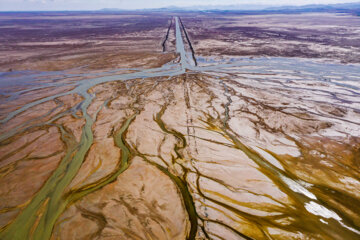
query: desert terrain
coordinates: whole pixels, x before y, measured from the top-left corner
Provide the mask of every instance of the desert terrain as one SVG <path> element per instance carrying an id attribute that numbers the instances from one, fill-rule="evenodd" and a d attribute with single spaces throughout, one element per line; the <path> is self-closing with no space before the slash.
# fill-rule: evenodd
<path id="1" fill-rule="evenodd" d="M 280 15 L 249 15 L 190 12 L 132 12 L 126 13 L 45 12 L 41 13 L 0 13 L 0 156 L 0 239 L 8 240 L 39 239 L 63 240 L 92 239 L 206 239 L 307 240 L 360 239 L 360 17 L 348 14 L 320 13 Z"/>
<path id="2" fill-rule="evenodd" d="M 360 35 L 359 30 L 360 24 L 358 16 L 354 16 L 346 14 L 320 13 L 302 13 L 300 14 L 288 14 L 246 15 L 216 14 L 201 16 L 188 16 L 182 19 L 187 28 L 192 40 L 192 44 L 198 55 L 209 56 L 227 57 L 248 56 L 268 56 L 285 57 L 318 58 L 329 59 L 344 63 L 360 63 Z"/>

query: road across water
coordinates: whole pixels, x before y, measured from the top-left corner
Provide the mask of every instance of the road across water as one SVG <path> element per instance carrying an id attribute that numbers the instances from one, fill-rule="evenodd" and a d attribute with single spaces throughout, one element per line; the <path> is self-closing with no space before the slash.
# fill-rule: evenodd
<path id="1" fill-rule="evenodd" d="M 129 126 L 136 117 L 136 114 L 127 119 L 114 137 L 117 145 L 121 150 L 123 155 L 118 170 L 100 181 L 72 192 L 65 191 L 80 169 L 93 142 L 93 136 L 92 127 L 97 118 L 88 115 L 88 109 L 95 96 L 89 92 L 89 89 L 99 84 L 116 81 L 124 81 L 139 79 L 183 76 L 186 80 L 187 74 L 204 74 L 212 76 L 217 79 L 221 75 L 234 74 L 258 82 L 271 85 L 275 81 L 282 81 L 281 71 L 290 71 L 293 76 L 300 77 L 308 81 L 321 82 L 328 76 L 335 76 L 338 81 L 326 81 L 330 86 L 341 90 L 341 94 L 335 94 L 330 90 L 321 90 L 308 87 L 303 90 L 329 95 L 337 100 L 335 104 L 347 104 L 348 109 L 359 110 L 358 106 L 346 99 L 360 97 L 358 81 L 360 74 L 356 66 L 347 65 L 317 63 L 307 60 L 280 58 L 243 59 L 238 61 L 227 63 L 217 62 L 206 65 L 195 66 L 186 51 L 179 18 L 175 16 L 176 44 L 176 51 L 179 55 L 179 64 L 168 64 L 158 68 L 137 71 L 132 73 L 111 75 L 107 72 L 94 77 L 71 83 L 74 89 L 31 102 L 8 114 L 0 123 L 5 124 L 30 108 L 66 95 L 77 94 L 83 97 L 83 101 L 67 112 L 60 113 L 48 121 L 35 126 L 55 124 L 55 120 L 71 113 L 76 108 L 80 108 L 86 122 L 82 130 L 81 142 L 77 143 L 74 139 L 67 137 L 71 134 L 60 126 L 63 139 L 67 139 L 68 151 L 58 167 L 40 190 L 13 221 L 0 232 L 0 239 L 9 240 L 23 240 L 31 236 L 35 239 L 49 239 L 57 219 L 70 204 L 79 199 L 111 182 L 131 164 L 131 152 L 125 142 L 125 134 Z M 225 115 L 221 132 L 234 143 L 234 147 L 243 153 L 263 170 L 272 175 L 273 181 L 280 185 L 284 191 L 291 193 L 296 202 L 309 212 L 301 213 L 309 217 L 320 214 L 328 213 L 329 224 L 318 223 L 324 228 L 328 224 L 333 228 L 350 236 L 360 236 L 360 232 L 339 216 L 336 211 L 324 205 L 315 194 L 311 192 L 298 182 L 301 182 L 267 161 L 256 151 L 243 143 L 227 128 L 230 115 L 232 100 L 226 81 L 219 79 L 218 81 L 225 90 L 224 94 L 226 101 L 224 108 Z M 188 213 L 191 224 L 188 239 L 195 239 L 198 229 L 198 221 L 206 221 L 197 214 L 192 194 L 189 190 L 189 184 L 184 177 L 175 175 L 167 169 L 152 163 L 173 180 L 180 191 Z M 163 132 L 173 136 L 178 142 L 174 148 L 179 161 L 182 157 L 180 152 L 188 145 L 184 135 L 167 127 L 162 118 L 166 107 L 156 114 L 155 120 Z M 10 129 L 0 136 L 0 141 L 2 142 L 34 126 L 30 120 L 17 128 Z M 237 210 L 225 204 L 209 198 L 198 188 L 200 196 L 220 205 L 228 210 Z M 292 86 L 290 82 L 285 81 L 282 85 L 283 89 L 299 90 L 298 86 Z M 356 121 L 339 117 L 336 121 L 346 121 L 350 124 L 359 125 Z M 258 74 L 274 74 L 273 79 L 267 80 Z M 46 86 L 55 88 L 59 84 L 50 82 Z M 22 95 L 15 92 L 12 99 L 18 98 Z M 318 113 L 309 111 L 309 114 L 317 115 Z M 64 78 L 69 77 L 66 73 L 62 73 Z M 85 78 L 91 75 L 83 74 Z M 205 227 L 201 230 L 206 233 Z M 26 78 L 31 79 L 31 74 Z M 247 237 L 239 232 L 242 237 Z"/>

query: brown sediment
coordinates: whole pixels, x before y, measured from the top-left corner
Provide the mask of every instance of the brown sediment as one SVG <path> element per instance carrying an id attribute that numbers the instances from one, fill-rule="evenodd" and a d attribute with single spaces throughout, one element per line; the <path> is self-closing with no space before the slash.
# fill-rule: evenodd
<path id="1" fill-rule="evenodd" d="M 296 118 L 297 124 L 302 124 L 303 132 L 306 133 L 307 122 L 319 121 L 314 117 L 294 117 L 302 114 L 287 114 L 283 108 L 276 108 L 250 97 L 240 96 L 246 107 L 238 112 L 233 110 L 234 99 L 239 98 L 234 87 L 235 82 L 220 80 L 213 80 L 209 75 L 187 74 L 180 78 L 162 79 L 137 80 L 124 83 L 111 83 L 96 87 L 92 91 L 97 93 L 95 100 L 100 102 L 91 104 L 89 114 L 93 115 L 100 109 L 94 129 L 95 139 L 105 142 L 104 153 L 95 149 L 102 146 L 101 142 L 95 143 L 91 146 L 90 151 L 67 196 L 77 196 L 70 202 L 78 201 L 74 204 L 85 211 L 79 210 L 83 217 L 96 222 L 97 230 L 92 231 L 93 236 L 103 236 L 109 222 L 108 217 L 99 209 L 95 212 L 85 207 L 82 203 L 96 190 L 100 191 L 108 185 L 115 184 L 119 165 L 112 165 L 106 156 L 106 151 L 116 154 L 108 137 L 116 134 L 116 130 L 111 130 L 115 124 L 132 112 L 134 107 L 141 110 L 140 119 L 133 122 L 126 138 L 131 140 L 129 147 L 135 156 L 139 155 L 148 163 L 154 166 L 172 180 L 173 184 L 177 187 L 188 213 L 190 226 L 187 233 L 189 239 L 193 239 L 201 231 L 204 236 L 210 237 L 214 233 L 204 227 L 206 222 L 218 224 L 244 239 L 265 239 L 272 234 L 266 228 L 279 229 L 278 232 L 293 232 L 302 229 L 303 234 L 317 238 L 318 234 L 325 238 L 337 236 L 332 232 L 325 233 L 324 225 L 319 226 L 312 219 L 309 223 L 310 215 L 302 206 L 304 199 L 279 180 L 279 178 L 268 165 L 267 160 L 254 151 L 240 143 L 241 132 L 233 128 L 232 120 L 240 113 L 256 116 L 255 125 L 259 132 L 266 130 L 271 134 L 298 134 L 299 130 L 291 132 L 282 127 L 272 126 L 270 121 L 260 112 L 252 110 L 254 107 L 275 115 L 280 114 L 285 119 Z M 205 166 L 213 163 L 219 166 L 218 171 L 225 167 L 224 161 L 206 159 L 203 149 L 211 149 L 216 146 L 224 153 L 231 149 L 247 152 L 249 159 L 256 159 L 257 165 L 263 161 L 265 165 L 254 166 L 253 171 L 259 171 L 265 174 L 256 181 L 264 181 L 266 176 L 273 189 L 269 192 L 262 192 L 248 184 L 236 187 L 229 184 L 229 180 L 220 174 L 206 170 Z M 347 202 L 353 203 L 357 201 L 348 195 L 331 194 L 323 187 L 313 179 L 305 178 L 299 172 L 305 172 L 309 167 L 304 162 L 304 169 L 289 165 L 309 158 L 308 153 L 316 148 L 314 144 L 293 139 L 288 135 L 284 137 L 297 143 L 296 147 L 302 152 L 302 157 L 292 157 L 264 149 L 279 161 L 286 171 L 286 176 L 315 184 L 311 189 L 324 206 L 344 212 L 341 216 L 345 224 L 349 224 L 350 220 L 358 221 L 355 212 L 347 208 Z M 336 152 L 343 152 L 343 160 L 337 162 L 355 167 L 356 147 L 349 152 L 340 149 L 351 149 L 353 145 L 339 144 L 337 140 L 336 144 L 318 152 L 328 154 L 329 159 L 340 159 Z M 224 216 L 227 220 L 218 220 L 199 212 L 196 206 L 199 202 L 202 206 L 218 211 L 222 208 L 247 222 L 249 228 L 241 230 L 236 229 L 234 223 L 235 219 L 229 215 Z M 139 132 L 134 132 L 137 126 L 147 131 L 158 139 L 156 151 L 151 151 L 151 144 L 147 146 L 146 139 L 131 136 L 138 136 Z M 134 228 L 128 229 L 121 227 L 123 236 L 134 236 Z M 170 162 L 164 155 L 167 143 L 172 146 Z M 57 124 L 67 124 L 72 117 L 65 117 L 57 120 Z M 195 185 L 189 182 L 188 173 L 197 175 Z M 244 197 L 239 197 L 245 193 L 251 196 L 252 202 L 246 202 Z M 205 109 L 203 104 L 215 114 L 210 115 L 198 109 Z M 292 200 L 278 199 L 271 194 L 279 194 Z M 141 214 L 128 205 L 127 209 L 134 215 Z M 176 114 L 179 111 L 186 111 L 185 115 L 180 120 Z M 65 223 L 60 223 L 56 225 L 58 235 Z M 225 187 L 227 191 L 216 188 L 212 182 Z M 117 203 L 124 206 L 129 203 L 118 198 Z M 240 194 L 236 197 L 227 195 L 228 191 Z M 216 205 L 210 206 L 202 200 L 198 196 Z M 332 200 L 325 204 L 324 199 L 331 195 Z M 292 217 L 290 223 L 283 223 L 287 217 Z M 66 127 L 76 135 L 76 128 Z M 99 222 L 95 216 L 103 216 Z M 269 199 L 273 204 L 268 202 L 260 199 Z M 305 146 L 313 146 L 306 151 Z M 320 132 L 323 127 L 315 128 Z M 160 89 L 167 89 L 159 94 Z M 207 188 L 202 187 L 206 181 Z M 157 130 L 164 133 L 158 135 Z M 67 212 L 59 221 L 66 217 Z M 156 157 L 161 162 L 155 162 Z M 104 164 L 110 164 L 106 169 Z M 260 211 L 265 215 L 259 216 Z M 320 146 L 327 146 L 320 142 Z M 72 222 L 71 218 L 65 222 Z M 243 84 L 236 87 L 245 87 Z M 112 113 L 119 112 L 117 116 Z M 219 91 L 215 86 L 220 86 Z M 198 221 L 203 223 L 198 226 Z M 111 99 L 108 103 L 105 99 Z M 100 198 L 97 204 L 101 204 Z M 272 213 L 278 213 L 272 217 Z"/>
<path id="2" fill-rule="evenodd" d="M 163 52 L 167 51 L 166 50 L 166 43 L 169 37 L 170 30 L 172 26 L 173 21 L 171 18 L 170 22 L 166 35 L 162 44 Z"/>
<path id="3" fill-rule="evenodd" d="M 182 20 L 186 25 L 193 42 L 194 47 L 197 51 L 197 55 L 219 58 L 230 58 L 242 56 L 250 56 L 254 57 L 263 56 L 290 57 L 319 58 L 326 58 L 335 59 L 344 63 L 359 63 L 359 55 L 353 52 L 353 49 L 358 49 L 360 44 L 355 40 L 359 38 L 357 30 L 360 26 L 358 17 L 350 15 L 346 15 L 340 16 L 334 13 L 313 13 L 266 15 L 268 14 L 245 15 L 240 15 L 236 13 L 227 13 L 225 16 L 222 12 L 210 14 L 206 14 L 194 16 L 183 16 Z M 339 31 L 332 31 L 335 27 Z"/>
<path id="4" fill-rule="evenodd" d="M 153 14 L 147 15 L 129 14 L 89 14 L 83 13 L 77 16 L 70 14 L 64 14 L 61 18 L 57 16 L 50 16 L 51 24 L 56 24 L 57 28 L 50 32 L 46 26 L 49 22 L 49 16 L 35 15 L 9 18 L 1 14 L 3 34 L 8 37 L 1 37 L 2 51 L 6 53 L 6 58 L 0 58 L 0 69 L 5 72 L 9 69 L 15 70 L 30 70 L 57 71 L 80 68 L 92 71 L 120 68 L 152 68 L 159 67 L 177 57 L 174 53 L 162 53 L 159 43 L 166 32 L 166 26 L 170 17 L 165 15 Z M 130 43 L 137 41 L 135 45 Z M 108 24 L 110 19 L 112 23 Z"/>
<path id="5" fill-rule="evenodd" d="M 57 127 L 49 127 L 44 129 L 34 129 L 30 132 L 21 134 L 22 136 L 12 143 L 1 146 L 1 154 L 2 156 L 0 168 L 1 169 L 0 182 L 2 182 L 3 187 L 1 189 L 1 205 L 0 207 L 2 210 L 7 209 L 5 212 L 23 208 L 31 198 L 42 186 L 55 169 L 57 168 L 60 161 L 64 154 L 63 153 L 65 147 L 61 141 L 60 134 L 56 128 Z M 18 184 L 24 187 L 24 189 L 17 188 Z M 28 181 L 29 177 L 34 181 Z M 14 145 L 18 145 L 14 149 Z"/>
<path id="6" fill-rule="evenodd" d="M 308 73 L 291 71 L 275 64 L 264 70 L 251 61 L 222 66 L 216 62 L 212 68 L 190 66 L 185 73 L 177 64 L 171 64 L 172 58 L 165 58 L 171 71 L 167 72 L 166 68 L 130 71 L 125 74 L 103 73 L 98 76 L 80 75 L 78 81 L 66 79 L 67 72 L 61 82 L 75 84 L 70 88 L 58 88 L 65 94 L 43 102 L 39 101 L 51 87 L 37 91 L 41 96 L 32 96 L 37 105 L 13 116 L 1 124 L 1 131 L 7 134 L 0 143 L 0 183 L 1 202 L 0 213 L 0 238 L 12 240 L 29 237 L 41 239 L 88 239 L 92 238 L 157 239 L 326 239 L 355 239 L 359 236 L 360 220 L 358 215 L 360 202 L 359 152 L 360 147 L 357 102 L 358 93 L 346 86 L 320 80 Z M 144 25 L 139 29 L 157 37 L 157 45 L 162 42 L 159 36 L 168 36 L 167 44 L 171 45 L 173 27 L 166 28 L 169 18 L 159 18 L 162 30 Z M 30 91 L 12 104 L 20 106 L 35 93 Z M 22 126 L 14 132 L 7 126 Z M 137 63 L 129 61 L 129 66 L 138 67 Z M 134 21 L 144 23 L 136 16 Z M 153 65 L 161 64 L 160 60 Z"/>

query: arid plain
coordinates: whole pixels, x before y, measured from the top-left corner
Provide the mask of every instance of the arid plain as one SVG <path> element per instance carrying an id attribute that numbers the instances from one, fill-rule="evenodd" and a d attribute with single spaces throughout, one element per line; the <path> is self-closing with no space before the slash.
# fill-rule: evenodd
<path id="1" fill-rule="evenodd" d="M 38 13 L 0 13 L 0 239 L 8 240 L 39 239 L 66 240 L 85 239 L 271 239 L 360 240 L 360 16 L 330 13 L 243 15 L 227 13 L 165 12 L 92 13 L 78 12 Z"/>

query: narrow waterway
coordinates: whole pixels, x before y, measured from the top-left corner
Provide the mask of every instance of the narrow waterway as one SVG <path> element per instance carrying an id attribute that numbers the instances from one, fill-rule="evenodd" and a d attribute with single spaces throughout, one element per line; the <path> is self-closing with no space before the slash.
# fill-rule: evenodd
<path id="1" fill-rule="evenodd" d="M 176 29 L 176 49 L 178 54 L 179 52 L 180 56 L 180 61 L 182 71 L 183 70 L 191 68 L 188 60 L 186 56 L 186 53 L 183 39 L 180 26 L 179 19 L 178 17 L 175 17 Z"/>
<path id="2" fill-rule="evenodd" d="M 357 66 L 336 64 L 329 64 L 294 58 L 265 58 L 251 59 L 245 58 L 230 62 L 211 61 L 211 64 L 195 66 L 192 60 L 188 59 L 180 24 L 179 18 L 175 17 L 176 51 L 179 55 L 179 63 L 165 65 L 159 68 L 143 70 L 137 69 L 134 73 L 121 74 L 101 73 L 94 75 L 83 73 L 76 76 L 88 78 L 68 84 L 72 89 L 27 103 L 11 112 L 0 121 L 3 126 L 31 108 L 67 95 L 76 94 L 82 97 L 82 101 L 66 111 L 58 113 L 49 120 L 39 123 L 38 121 L 54 112 L 63 105 L 58 106 L 47 113 L 36 118 L 28 120 L 0 135 L 0 141 L 3 145 L 11 138 L 32 128 L 55 126 L 61 134 L 61 138 L 66 146 L 66 152 L 59 165 L 41 188 L 26 205 L 13 221 L 0 230 L 0 239 L 8 240 L 39 239 L 50 239 L 55 224 L 60 215 L 73 203 L 115 181 L 117 177 L 128 169 L 134 156 L 139 156 L 170 178 L 178 190 L 189 220 L 188 239 L 195 239 L 200 233 L 207 238 L 212 234 L 207 224 L 217 224 L 245 239 L 254 238 L 243 232 L 240 224 L 231 224 L 208 215 L 207 210 L 211 208 L 223 213 L 227 211 L 252 223 L 255 229 L 261 229 L 262 239 L 272 239 L 267 228 L 276 228 L 293 233 L 302 230 L 327 239 L 338 239 L 339 235 L 354 239 L 360 237 L 360 230 L 345 208 L 347 203 L 359 203 L 358 199 L 345 192 L 338 200 L 333 194 L 340 189 L 320 183 L 305 182 L 305 176 L 286 168 L 285 160 L 291 155 L 280 156 L 269 150 L 251 146 L 251 139 L 244 137 L 250 130 L 237 129 L 241 124 L 231 122 L 239 111 L 253 116 L 256 134 L 264 138 L 262 127 L 274 134 L 272 141 L 281 144 L 277 139 L 284 135 L 286 139 L 285 148 L 292 143 L 302 151 L 306 152 L 300 140 L 281 129 L 275 130 L 269 127 L 261 114 L 253 110 L 258 107 L 263 111 L 279 112 L 314 122 L 316 118 L 341 126 L 347 124 L 335 137 L 345 133 L 346 129 L 359 129 L 360 122 L 352 116 L 360 110 L 360 73 Z M 130 106 L 133 113 L 122 122 L 120 128 L 112 133 L 115 144 L 121 151 L 121 157 L 113 171 L 96 181 L 70 191 L 65 191 L 79 171 L 94 141 L 93 130 L 98 115 L 91 116 L 87 113 L 96 96 L 88 90 L 100 84 L 119 81 L 125 82 L 137 79 L 160 79 L 164 77 L 176 84 L 191 80 L 196 91 L 185 94 L 184 99 L 186 108 L 176 105 L 174 93 L 166 89 L 160 90 L 166 100 L 165 104 L 160 106 L 160 111 L 152 113 L 159 132 L 175 140 L 172 147 L 172 165 L 179 166 L 181 175 L 173 170 L 169 164 L 162 165 L 151 160 L 148 156 L 126 142 L 127 131 L 143 109 Z M 280 202 L 281 207 L 275 209 L 273 215 L 262 217 L 239 209 L 250 204 L 234 200 L 222 193 L 201 187 L 202 179 L 208 179 L 233 192 L 239 193 L 222 180 L 205 174 L 197 164 L 205 164 L 189 156 L 190 149 L 199 147 L 186 139 L 191 136 L 175 128 L 178 123 L 166 122 L 166 114 L 169 109 L 173 111 L 175 105 L 179 115 L 189 114 L 188 128 L 200 128 L 207 133 L 200 137 L 193 132 L 193 139 L 210 142 L 230 149 L 251 160 L 257 170 L 265 176 L 284 194 L 291 200 L 292 205 Z M 24 93 L 47 87 L 60 87 L 67 84 L 57 80 L 75 76 L 65 72 L 57 73 L 37 73 L 11 79 L 25 85 L 47 74 L 54 82 L 12 93 L 8 99 L 15 101 Z M 78 109 L 81 113 L 80 117 L 85 121 L 79 143 L 69 129 L 54 122 L 67 114 L 73 114 Z M 253 88 L 261 92 L 263 88 L 268 88 L 267 95 L 276 90 L 276 96 L 289 98 L 300 96 L 296 106 L 286 103 L 282 105 L 267 105 L 267 99 L 257 102 L 257 94 L 247 96 Z M 333 107 L 346 108 L 348 114 L 339 113 L 334 116 L 324 110 L 311 107 L 330 103 Z M 218 142 L 206 134 L 220 134 L 228 143 Z M 276 213 L 294 222 L 288 225 L 276 220 Z M 252 110 L 247 109 L 247 104 L 235 110 L 234 105 L 247 101 L 254 105 Z M 342 167 L 351 175 L 358 179 L 358 171 L 348 166 Z M 201 97 L 195 99 L 200 91 L 206 92 L 207 100 L 201 103 Z M 192 119 L 197 119 L 203 124 L 195 127 Z M 272 197 L 258 193 L 254 195 L 268 198 L 276 202 Z M 304 155 L 291 159 L 296 162 L 303 160 Z M 300 116 L 291 111 L 295 109 L 304 113 Z M 217 162 L 221 171 L 223 166 L 221 162 Z M 188 179 L 195 174 L 192 182 Z M 194 103 L 188 98 L 195 98 Z M 167 31 L 166 39 L 172 24 Z M 184 92 L 193 90 L 186 88 Z M 353 153 L 356 159 L 356 149 Z M 166 96 L 165 91 L 171 92 Z"/>

